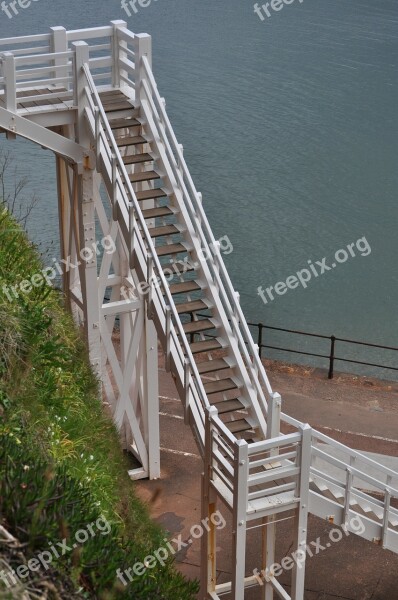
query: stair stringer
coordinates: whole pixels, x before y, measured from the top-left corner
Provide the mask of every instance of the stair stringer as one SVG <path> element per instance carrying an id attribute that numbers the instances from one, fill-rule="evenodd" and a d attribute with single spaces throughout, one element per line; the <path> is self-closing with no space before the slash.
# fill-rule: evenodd
<path id="1" fill-rule="evenodd" d="M 313 429 L 312 434 L 309 503 L 309 510 L 312 514 L 348 530 L 352 533 L 394 552 L 398 554 L 398 508 L 391 507 L 391 498 L 398 498 L 398 473 L 377 462 L 365 455 Z M 282 413 L 281 421 L 293 427 L 300 427 L 301 423 L 295 419 Z M 356 519 L 356 527 L 352 527 L 352 519 Z M 369 516 L 373 512 L 373 519 Z M 339 453 L 340 458 L 335 457 Z"/>
<path id="2" fill-rule="evenodd" d="M 309 512 L 323 520 L 327 520 L 332 524 L 342 527 L 343 531 L 347 531 L 392 551 L 398 553 L 398 532 L 389 528 L 385 539 L 383 543 L 383 523 L 378 523 L 366 516 L 350 507 L 348 511 L 338 502 L 328 498 L 313 489 L 310 489 L 309 498 Z M 352 525 L 355 519 L 355 523 L 361 523 L 360 529 Z"/>

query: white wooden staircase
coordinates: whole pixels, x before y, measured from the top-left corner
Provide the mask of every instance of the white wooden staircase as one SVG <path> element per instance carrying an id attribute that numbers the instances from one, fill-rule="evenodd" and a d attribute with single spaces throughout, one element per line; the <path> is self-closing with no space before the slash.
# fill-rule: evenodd
<path id="1" fill-rule="evenodd" d="M 62 255 L 75 257 L 99 233 L 112 236 L 117 251 L 82 263 L 76 272 L 65 272 L 64 283 L 67 301 L 77 320 L 85 326 L 92 364 L 103 381 L 104 398 L 138 463 L 131 477 L 159 477 L 158 394 L 154 375 L 158 337 L 184 407 L 185 420 L 191 427 L 204 462 L 202 518 L 214 512 L 218 498 L 231 510 L 232 582 L 216 584 L 215 528 L 203 535 L 201 599 L 218 599 L 223 595 L 242 600 L 248 587 L 259 586 L 264 600 L 275 597 L 303 600 L 305 570 L 296 566 L 292 571 L 292 588 L 289 596 L 270 569 L 275 560 L 275 540 L 278 514 L 294 517 L 294 550 L 305 562 L 308 512 L 398 553 L 398 474 L 282 413 L 280 396 L 272 391 L 222 258 L 222 240 L 215 239 L 165 109 L 151 69 L 151 37 L 131 33 L 124 22 L 114 22 L 108 27 L 69 32 L 56 27 L 47 35 L 0 41 L 0 46 L 9 52 L 2 55 L 0 126 L 10 139 L 18 134 L 56 152 L 57 160 Z M 263 575 L 247 575 L 246 549 L 251 528 L 262 526 L 264 536 L 258 556 Z M 361 519 L 362 529 L 352 528 L 353 518 Z"/>

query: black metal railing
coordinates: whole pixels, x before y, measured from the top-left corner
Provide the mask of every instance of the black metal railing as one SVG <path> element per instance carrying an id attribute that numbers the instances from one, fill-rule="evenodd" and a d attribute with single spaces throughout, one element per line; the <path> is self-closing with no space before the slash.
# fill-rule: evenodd
<path id="1" fill-rule="evenodd" d="M 360 346 L 388 351 L 398 352 L 398 347 L 393 347 L 384 345 L 338 337 L 333 335 L 328 336 L 320 334 L 306 332 L 302 331 L 270 326 L 260 322 L 256 323 L 248 322 L 248 325 L 257 329 L 257 336 L 253 336 L 254 341 L 256 341 L 260 358 L 264 358 L 263 349 L 275 350 L 305 356 L 309 356 L 328 360 L 328 378 L 332 380 L 334 373 L 334 369 L 336 361 L 347 363 L 395 371 L 398 371 L 398 367 L 385 364 L 381 364 L 354 359 L 336 355 L 336 347 L 342 344 L 348 344 L 356 346 Z M 310 338 L 316 338 L 322 340 L 328 340 L 328 353 L 324 354 L 266 344 L 264 342 L 263 330 L 271 330 L 291 334 L 297 336 L 304 336 Z M 210 337 L 214 337 L 212 333 L 207 333 L 206 336 Z M 191 321 L 194 316 L 191 313 Z M 194 338 L 193 333 L 190 338 Z M 199 314 L 198 316 L 207 316 Z"/>
<path id="2" fill-rule="evenodd" d="M 334 366 L 336 361 L 391 370 L 398 371 L 398 368 L 390 365 L 361 361 L 336 355 L 336 345 L 341 343 L 398 352 L 398 348 L 367 342 L 337 337 L 333 335 L 329 336 L 301 331 L 299 330 L 293 330 L 265 325 L 262 322 L 256 323 L 247 322 L 249 326 L 256 327 L 258 331 L 257 340 L 257 344 L 259 348 L 259 354 L 262 359 L 262 349 L 265 348 L 315 357 L 324 358 L 328 360 L 328 378 L 332 380 L 334 373 Z M 308 352 L 301 350 L 296 350 L 289 348 L 283 348 L 279 346 L 274 346 L 263 343 L 263 330 L 273 330 L 303 336 L 327 340 L 329 341 L 329 350 L 328 354 L 323 354 Z"/>

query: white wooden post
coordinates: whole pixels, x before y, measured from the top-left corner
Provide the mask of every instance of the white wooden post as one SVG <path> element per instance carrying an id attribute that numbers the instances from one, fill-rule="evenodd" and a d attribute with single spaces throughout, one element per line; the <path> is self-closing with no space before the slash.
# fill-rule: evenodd
<path id="1" fill-rule="evenodd" d="M 82 298 L 84 307 L 85 331 L 89 353 L 90 361 L 94 371 L 100 376 L 102 363 L 101 358 L 101 342 L 99 320 L 99 305 L 97 271 L 97 255 L 93 249 L 92 258 L 82 261 L 81 273 Z M 79 241 L 78 247 L 80 252 L 84 248 L 92 248 L 96 240 L 95 213 L 95 192 L 93 171 L 85 165 L 77 165 L 78 179 Z M 75 77 L 74 90 L 77 109 L 76 137 L 79 144 L 90 149 L 90 140 L 85 120 L 84 111 L 87 101 L 85 93 L 86 82 L 83 70 L 83 65 L 89 62 L 89 46 L 84 42 L 79 41 L 72 44 L 75 54 Z"/>
<path id="2" fill-rule="evenodd" d="M 127 28 L 127 22 L 120 20 L 115 20 L 110 22 L 113 28 L 112 39 L 112 87 L 121 87 L 120 72 L 121 74 L 119 58 L 122 57 L 121 48 L 127 44 L 120 42 L 118 34 L 118 29 Z"/>
<path id="3" fill-rule="evenodd" d="M 87 101 L 85 92 L 86 82 L 83 70 L 83 65 L 89 63 L 89 47 L 87 43 L 83 41 L 72 42 L 72 48 L 75 54 L 74 57 L 74 102 L 77 108 L 77 121 L 76 134 L 77 142 L 89 148 L 90 146 L 90 140 L 85 123 L 84 110 L 88 103 Z"/>
<path id="4" fill-rule="evenodd" d="M 14 55 L 10 52 L 4 52 L 3 55 L 3 72 L 5 79 L 5 106 L 8 111 L 15 113 L 17 112 L 16 87 L 16 78 L 15 59 Z"/>
<path id="5" fill-rule="evenodd" d="M 211 485 L 212 473 L 212 447 L 213 443 L 212 430 L 212 418 L 218 415 L 216 407 L 212 406 L 205 409 L 205 438 L 204 461 L 204 471 L 202 475 L 202 490 L 201 513 L 202 521 L 207 520 L 209 531 L 205 527 L 201 542 L 201 575 L 200 600 L 207 600 L 209 597 L 209 592 L 215 592 L 216 580 L 216 529 L 210 517 L 216 512 L 216 495 Z"/>
<path id="6" fill-rule="evenodd" d="M 275 563 L 276 524 L 275 522 L 276 516 L 272 515 L 263 519 L 262 540 L 262 569 L 266 573 L 270 566 Z M 280 393 L 273 393 L 268 405 L 267 426 L 267 434 L 266 439 L 272 439 L 279 436 L 280 432 L 281 398 Z M 262 600 L 273 600 L 274 596 L 274 588 L 270 582 L 265 581 L 265 585 L 261 590 Z M 270 456 L 278 454 L 278 449 L 275 448 L 270 451 Z"/>
<path id="7" fill-rule="evenodd" d="M 231 597 L 235 600 L 244 600 L 245 580 L 246 539 L 247 510 L 248 494 L 248 476 L 249 472 L 248 445 L 245 440 L 237 440 L 235 447 L 234 472 L 234 500 L 232 526 L 233 530 L 232 567 L 232 580 Z"/>
<path id="8" fill-rule="evenodd" d="M 150 35 L 146 34 L 137 34 L 134 39 L 135 45 L 135 58 L 134 56 L 135 64 L 135 106 L 137 107 L 141 104 L 142 94 L 142 82 L 145 77 L 145 71 L 142 62 L 143 55 L 147 57 L 150 66 L 152 67 L 152 39 Z"/>
<path id="9" fill-rule="evenodd" d="M 72 245 L 75 240 L 72 224 L 73 223 L 72 214 L 72 209 L 73 203 L 70 194 L 70 190 L 73 189 L 70 179 L 70 167 L 62 157 L 57 154 L 56 159 L 57 180 L 58 202 L 59 227 L 60 235 L 60 255 L 62 260 L 67 261 L 68 257 L 71 253 Z M 72 274 L 69 269 L 64 268 L 62 276 L 63 290 L 68 310 L 72 313 L 72 304 L 70 292 L 73 286 L 71 284 Z M 69 128 L 64 127 L 62 134 Z"/>
<path id="10" fill-rule="evenodd" d="M 282 402 L 280 394 L 276 392 L 274 392 L 271 397 L 268 408 L 267 427 L 267 434 L 266 439 L 272 439 L 276 437 L 279 437 L 280 433 L 281 406 Z M 273 449 L 271 452 L 277 453 L 277 449 Z"/>
<path id="11" fill-rule="evenodd" d="M 294 551 L 299 560 L 295 564 L 292 574 L 292 591 L 291 596 L 292 600 L 304 600 L 305 568 L 307 537 L 309 494 L 309 487 L 311 458 L 312 428 L 307 424 L 301 426 L 302 440 L 301 439 L 300 473 L 298 483 L 297 495 L 299 495 L 300 501 L 297 508 L 295 523 L 296 539 L 294 545 Z"/>
<path id="12" fill-rule="evenodd" d="M 52 36 L 50 42 L 50 51 L 53 53 L 57 53 L 66 52 L 68 48 L 67 35 L 66 29 L 63 27 L 51 27 L 50 30 L 52 32 Z M 59 67 L 66 66 L 69 60 L 65 57 L 56 57 L 53 62 L 55 67 Z M 62 75 L 66 77 L 65 69 L 55 69 L 53 73 L 53 78 L 58 78 L 62 76 Z"/>
<path id="13" fill-rule="evenodd" d="M 160 438 L 159 415 L 159 400 L 158 377 L 158 339 L 154 323 L 145 314 L 146 357 L 146 371 L 144 375 L 147 382 L 147 396 L 146 400 L 147 410 L 147 424 L 148 428 L 147 437 L 148 458 L 149 468 L 149 477 L 151 480 L 160 478 Z"/>

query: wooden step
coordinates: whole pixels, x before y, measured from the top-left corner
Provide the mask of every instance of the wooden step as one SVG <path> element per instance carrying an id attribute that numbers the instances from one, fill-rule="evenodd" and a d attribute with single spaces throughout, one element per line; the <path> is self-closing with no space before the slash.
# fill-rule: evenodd
<path id="1" fill-rule="evenodd" d="M 180 304 L 176 304 L 176 307 L 178 314 L 190 313 L 196 311 L 201 310 L 205 310 L 209 307 L 201 300 L 195 300 L 197 301 L 193 301 Z"/>
<path id="2" fill-rule="evenodd" d="M 185 274 L 186 273 L 195 271 L 196 269 L 192 264 L 188 263 L 188 265 L 186 264 L 182 265 L 173 261 L 173 262 L 166 263 L 162 264 L 162 267 L 163 271 L 167 271 L 169 275 L 169 271 L 172 270 L 174 274 L 180 276 Z"/>
<path id="3" fill-rule="evenodd" d="M 162 207 L 158 207 L 141 210 L 144 217 L 144 219 L 150 219 L 159 217 L 173 215 L 174 213 L 169 207 L 166 206 Z"/>
<path id="4" fill-rule="evenodd" d="M 232 399 L 230 400 L 220 401 L 216 403 L 212 404 L 212 405 L 216 407 L 219 414 L 224 414 L 235 411 L 244 409 L 245 407 L 244 406 L 239 399 Z"/>
<path id="5" fill-rule="evenodd" d="M 127 137 L 116 138 L 116 140 L 118 147 L 124 147 L 137 145 L 146 143 L 146 139 L 141 136 L 125 136 Z"/>
<path id="6" fill-rule="evenodd" d="M 187 252 L 186 248 L 182 244 L 178 243 L 174 244 L 170 244 L 163 246 L 159 246 L 155 248 L 156 252 L 159 257 L 161 256 L 172 255 L 184 252 L 186 253 Z"/>
<path id="7" fill-rule="evenodd" d="M 223 359 L 215 359 L 209 361 L 201 362 L 197 363 L 197 366 L 199 374 L 205 374 L 231 368 L 229 364 Z"/>
<path id="8" fill-rule="evenodd" d="M 115 88 L 107 90 L 106 90 L 99 92 L 101 99 L 117 96 L 118 97 L 122 96 L 123 98 L 123 91 L 122 93 L 120 89 L 116 89 Z"/>
<path id="9" fill-rule="evenodd" d="M 160 177 L 158 173 L 154 171 L 143 171 L 145 172 L 134 173 L 129 175 L 129 180 L 133 183 L 152 180 L 156 179 L 160 179 Z"/>
<path id="10" fill-rule="evenodd" d="M 133 108 L 133 106 L 130 102 L 126 101 L 118 101 L 116 102 L 108 103 L 104 105 L 104 109 L 106 113 L 109 112 L 115 112 L 119 111 Z"/>
<path id="11" fill-rule="evenodd" d="M 105 106 L 112 104 L 117 104 L 121 102 L 128 102 L 129 100 L 124 94 L 119 92 L 120 93 L 115 93 L 103 94 L 101 100 L 102 104 Z"/>
<path id="12" fill-rule="evenodd" d="M 136 196 L 138 201 L 149 200 L 154 199 L 162 197 L 166 197 L 167 195 L 163 189 L 159 188 L 155 188 L 155 189 L 140 191 L 136 192 Z"/>
<path id="13" fill-rule="evenodd" d="M 119 102 L 122 100 L 127 100 L 128 98 L 124 95 L 122 91 L 120 90 L 112 89 L 114 90 L 109 90 L 101 92 L 100 93 L 101 102 L 105 104 L 111 102 Z"/>
<path id="14" fill-rule="evenodd" d="M 228 378 L 226 379 L 222 379 L 208 382 L 204 384 L 204 388 L 207 394 L 221 393 L 230 390 L 239 388 L 232 379 Z"/>
<path id="15" fill-rule="evenodd" d="M 190 344 L 190 349 L 193 354 L 203 352 L 210 352 L 210 351 L 222 348 L 222 344 L 216 339 L 212 339 L 210 340 L 202 340 L 198 342 L 194 342 Z"/>
<path id="16" fill-rule="evenodd" d="M 149 154 L 147 153 L 144 153 L 140 154 L 130 155 L 122 157 L 123 163 L 126 165 L 132 164 L 136 164 L 153 161 L 153 157 Z"/>
<path id="17" fill-rule="evenodd" d="M 188 323 L 183 324 L 183 329 L 186 334 L 197 333 L 213 329 L 216 327 L 210 320 L 206 319 L 195 321 Z M 170 290 L 171 288 L 173 286 L 170 286 Z"/>
<path id="18" fill-rule="evenodd" d="M 236 434 L 247 431 L 252 430 L 252 428 L 250 424 L 244 419 L 238 419 L 240 420 L 224 422 L 224 425 L 228 428 L 230 432 Z"/>
<path id="19" fill-rule="evenodd" d="M 174 284 L 170 285 L 169 287 L 171 294 L 177 294 L 188 293 L 193 291 L 200 290 L 201 288 L 198 283 L 193 280 L 191 281 L 181 282 Z"/>
<path id="20" fill-rule="evenodd" d="M 180 231 L 176 226 L 172 225 L 164 225 L 166 226 L 162 226 L 151 228 L 150 227 L 149 232 L 152 238 L 161 237 L 180 233 Z"/>
<path id="21" fill-rule="evenodd" d="M 112 130 L 123 129 L 121 128 L 141 127 L 141 123 L 135 119 L 133 118 L 120 118 L 116 116 L 117 117 L 110 117 L 109 119 Z"/>

